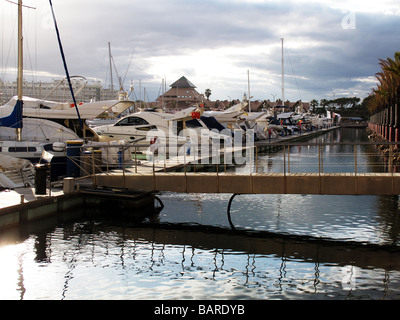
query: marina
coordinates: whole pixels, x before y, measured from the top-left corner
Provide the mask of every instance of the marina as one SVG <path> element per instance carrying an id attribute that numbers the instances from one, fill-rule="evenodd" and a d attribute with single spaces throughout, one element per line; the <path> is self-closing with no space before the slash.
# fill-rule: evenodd
<path id="1" fill-rule="evenodd" d="M 113 71 L 117 73 L 109 41 L 108 45 L 110 88 L 104 91 L 98 81 L 80 96 L 87 84 L 86 77 L 70 76 L 60 32 L 51 0 L 50 13 L 66 77 L 52 89 L 46 85 L 46 97 L 27 97 L 24 92 L 35 93 L 41 84 L 32 81 L 32 90 L 27 90 L 24 72 L 23 9 L 36 9 L 19 2 L 10 2 L 18 15 L 17 56 L 17 82 L 9 82 L 1 94 L 0 119 L 0 300 L 222 300 L 396 300 L 400 298 L 400 139 L 397 94 L 385 95 L 386 90 L 375 90 L 361 103 L 358 97 L 334 98 L 292 103 L 285 98 L 284 41 L 281 37 L 282 99 L 255 101 L 250 93 L 250 70 L 247 71 L 247 88 L 241 99 L 210 101 L 211 88 L 201 94 L 186 76 L 181 76 L 167 88 L 164 78 L 155 103 L 133 98 L 135 92 L 132 82 L 129 90 L 124 89 L 124 80 L 118 74 L 119 90 L 114 92 Z M 395 59 L 381 60 L 382 71 L 377 76 L 381 86 L 399 70 L 400 54 L 396 52 Z M 221 312 L 244 314 L 244 305 L 224 306 L 214 309 L 211 305 L 200 310 L 212 314 Z M 163 304 L 153 312 L 168 314 L 171 309 L 184 316 L 193 311 L 183 307 L 172 309 Z M 49 97 L 56 92 L 57 100 Z"/>

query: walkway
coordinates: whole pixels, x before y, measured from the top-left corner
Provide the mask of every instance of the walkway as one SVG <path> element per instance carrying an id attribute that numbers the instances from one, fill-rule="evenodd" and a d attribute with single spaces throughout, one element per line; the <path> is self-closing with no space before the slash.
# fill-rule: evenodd
<path id="1" fill-rule="evenodd" d="M 360 174 L 340 173 L 294 173 L 290 174 L 276 173 L 239 174 L 235 173 L 129 173 L 113 173 L 96 174 L 94 185 L 114 188 L 125 188 L 140 191 L 165 191 L 187 193 L 219 193 L 242 194 L 315 194 L 338 195 L 400 195 L 400 173 L 364 173 Z"/>

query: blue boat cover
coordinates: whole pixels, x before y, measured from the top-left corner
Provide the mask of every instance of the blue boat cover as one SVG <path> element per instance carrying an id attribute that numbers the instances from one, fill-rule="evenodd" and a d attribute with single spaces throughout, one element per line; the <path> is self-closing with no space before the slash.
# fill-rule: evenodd
<path id="1" fill-rule="evenodd" d="M 23 110 L 23 101 L 21 100 L 17 100 L 16 104 L 13 111 L 10 115 L 6 117 L 0 118 L 0 126 L 8 127 L 13 128 L 22 128 L 23 126 L 22 116 Z"/>
<path id="2" fill-rule="evenodd" d="M 200 118 L 205 124 L 209 129 L 216 129 L 219 131 L 221 131 L 225 129 L 226 128 L 213 117 L 209 117 L 201 116 L 201 118 Z"/>

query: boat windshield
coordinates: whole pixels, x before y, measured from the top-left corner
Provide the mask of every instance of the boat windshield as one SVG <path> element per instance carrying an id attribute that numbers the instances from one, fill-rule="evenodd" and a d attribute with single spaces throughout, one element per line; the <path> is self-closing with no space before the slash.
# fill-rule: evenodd
<path id="1" fill-rule="evenodd" d="M 129 126 L 144 125 L 148 125 L 149 123 L 144 119 L 139 117 L 133 116 L 131 117 L 127 117 L 122 119 L 115 124 L 115 126 Z"/>

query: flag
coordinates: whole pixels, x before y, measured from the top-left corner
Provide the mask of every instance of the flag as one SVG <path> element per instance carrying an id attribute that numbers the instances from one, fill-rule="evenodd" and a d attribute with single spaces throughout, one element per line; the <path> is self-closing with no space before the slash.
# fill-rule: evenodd
<path id="1" fill-rule="evenodd" d="M 41 160 L 44 160 L 48 162 L 49 163 L 50 163 L 54 155 L 50 153 L 45 150 L 43 150 L 41 158 Z"/>

